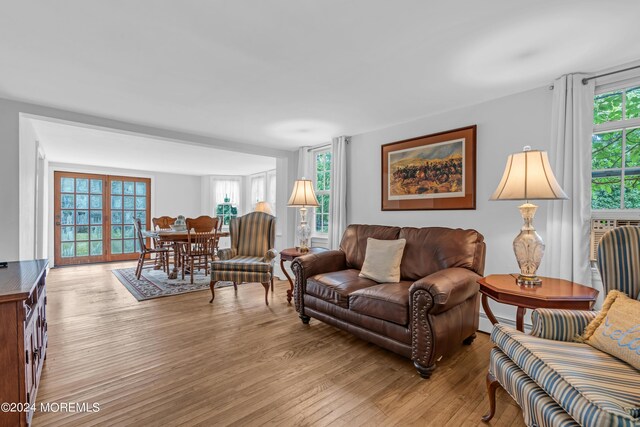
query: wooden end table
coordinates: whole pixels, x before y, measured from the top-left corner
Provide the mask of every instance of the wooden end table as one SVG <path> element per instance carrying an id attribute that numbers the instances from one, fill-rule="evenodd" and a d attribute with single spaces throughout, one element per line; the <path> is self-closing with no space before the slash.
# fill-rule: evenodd
<path id="1" fill-rule="evenodd" d="M 290 288 L 287 292 L 287 300 L 289 304 L 293 297 L 294 283 L 284 266 L 284 262 L 287 261 L 292 262 L 296 258 L 305 255 L 309 254 L 313 254 L 323 252 L 329 250 L 324 248 L 315 248 L 311 247 L 307 252 L 302 252 L 297 248 L 288 248 L 280 251 L 280 265 L 281 269 L 285 275 L 290 284 Z"/>
<path id="2" fill-rule="evenodd" d="M 548 308 L 582 310 L 590 310 L 595 302 L 599 292 L 595 289 L 562 279 L 541 277 L 543 283 L 539 286 L 523 286 L 516 284 L 517 274 L 499 274 L 488 276 L 478 280 L 482 297 L 482 306 L 487 317 L 494 325 L 498 323 L 489 306 L 487 298 L 488 297 L 499 303 L 517 306 L 516 327 L 519 331 L 524 332 L 523 319 L 527 308 L 533 309 L 540 308 Z"/>

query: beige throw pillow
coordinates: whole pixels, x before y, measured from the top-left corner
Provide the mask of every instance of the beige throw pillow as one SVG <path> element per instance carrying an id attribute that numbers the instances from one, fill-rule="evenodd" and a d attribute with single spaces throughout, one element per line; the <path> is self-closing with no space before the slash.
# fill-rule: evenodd
<path id="1" fill-rule="evenodd" d="M 398 283 L 400 280 L 400 266 L 404 250 L 406 243 L 406 239 L 390 240 L 379 240 L 368 237 L 364 263 L 359 276 L 373 280 L 379 283 Z"/>
<path id="2" fill-rule="evenodd" d="M 592 320 L 585 330 L 581 340 L 594 347 L 626 362 L 637 369 L 640 369 L 640 301 L 630 298 L 620 291 L 610 291 L 598 316 Z"/>

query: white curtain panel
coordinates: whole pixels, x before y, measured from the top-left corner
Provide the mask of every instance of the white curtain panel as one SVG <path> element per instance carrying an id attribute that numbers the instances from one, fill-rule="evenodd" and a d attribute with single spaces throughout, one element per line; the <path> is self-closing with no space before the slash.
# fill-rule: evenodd
<path id="1" fill-rule="evenodd" d="M 270 205 L 275 215 L 276 209 L 276 195 L 277 183 L 276 170 L 267 172 L 267 193 L 266 200 Z"/>
<path id="2" fill-rule="evenodd" d="M 265 174 L 262 175 L 251 177 L 251 198 L 250 202 L 251 210 L 254 210 L 257 202 L 260 201 L 265 201 L 265 189 L 266 183 Z"/>
<path id="3" fill-rule="evenodd" d="M 564 75 L 554 82 L 553 96 L 550 159 L 552 168 L 558 181 L 569 197 L 568 200 L 548 201 L 545 262 L 547 274 L 552 277 L 561 278 L 590 286 L 592 281 L 589 255 L 590 239 L 591 193 L 591 141 L 593 129 L 593 115 L 594 81 L 583 84 L 582 79 L 588 76 L 580 74 Z"/>
<path id="4" fill-rule="evenodd" d="M 224 198 L 226 197 L 230 198 L 230 202 L 238 207 L 241 199 L 240 188 L 240 181 L 236 179 L 213 179 L 214 186 L 214 213 L 217 204 L 224 202 Z"/>
<path id="5" fill-rule="evenodd" d="M 341 239 L 347 225 L 347 214 L 346 210 L 347 196 L 347 147 L 350 137 L 343 136 L 332 139 L 332 160 L 331 177 L 330 200 L 329 248 L 336 249 L 339 247 Z"/>

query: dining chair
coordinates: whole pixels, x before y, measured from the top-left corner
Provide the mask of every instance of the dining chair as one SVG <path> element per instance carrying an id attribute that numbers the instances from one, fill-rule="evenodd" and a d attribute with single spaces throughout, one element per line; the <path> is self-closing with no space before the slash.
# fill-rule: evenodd
<path id="1" fill-rule="evenodd" d="M 142 233 L 142 225 L 140 219 L 136 218 L 134 221 L 134 226 L 140 249 L 140 253 L 135 273 L 137 278 L 139 280 L 143 269 L 145 267 L 145 263 L 153 263 L 154 268 L 157 264 L 156 260 L 152 259 L 147 259 L 147 255 L 155 254 L 159 257 L 161 268 L 168 273 L 168 254 L 171 249 L 163 246 L 152 248 L 148 248 L 146 245 L 146 241 Z M 147 266 L 151 268 L 151 265 Z"/>
<path id="2" fill-rule="evenodd" d="M 275 228 L 276 220 L 274 216 L 261 212 L 253 212 L 238 218 L 232 218 L 230 224 L 231 248 L 222 249 L 218 253 L 219 260 L 213 261 L 211 269 L 211 278 L 210 287 L 212 295 L 211 304 L 215 297 L 214 286 L 219 281 L 232 281 L 237 291 L 237 283 L 252 282 L 261 283 L 265 289 L 265 302 L 268 306 L 268 297 L 269 287 L 273 288 L 273 264 L 278 252 L 274 249 L 275 237 Z"/>
<path id="3" fill-rule="evenodd" d="M 167 216 L 160 216 L 162 217 L 152 218 L 152 223 L 155 231 L 156 230 L 170 230 L 172 225 L 176 222 L 176 218 Z"/>
<path id="4" fill-rule="evenodd" d="M 171 230 L 171 226 L 175 223 L 177 218 L 168 216 L 161 216 L 156 218 L 152 218 L 153 230 L 160 231 Z M 167 255 L 168 258 L 173 257 L 174 253 L 175 242 L 160 241 L 157 237 L 153 237 L 154 248 L 162 247 L 166 247 L 171 249 Z M 156 255 L 156 262 L 158 265 L 158 255 Z"/>
<path id="5" fill-rule="evenodd" d="M 214 253 L 217 255 L 219 248 L 220 232 L 221 234 L 222 230 L 224 224 L 223 217 L 218 215 L 217 220 L 217 231 L 218 235 L 215 242 Z"/>
<path id="6" fill-rule="evenodd" d="M 196 218 L 187 218 L 186 221 L 187 230 L 193 230 L 197 232 L 211 232 L 217 229 L 218 223 L 218 217 L 200 216 Z"/>
<path id="7" fill-rule="evenodd" d="M 214 251 L 217 240 L 217 230 L 215 227 L 213 231 L 203 232 L 198 232 L 188 228 L 187 243 L 181 253 L 182 277 L 184 281 L 185 273 L 185 266 L 189 265 L 190 283 L 194 284 L 194 273 L 196 269 L 199 271 L 204 267 L 205 275 L 209 275 L 209 267 L 210 263 L 215 257 Z"/>
<path id="8" fill-rule="evenodd" d="M 213 243 L 213 250 L 214 256 L 217 251 L 220 230 L 221 226 L 221 222 L 220 218 L 203 215 L 196 218 L 187 218 L 186 221 L 187 230 L 192 230 L 198 232 L 211 232 L 216 231 L 215 241 Z"/>

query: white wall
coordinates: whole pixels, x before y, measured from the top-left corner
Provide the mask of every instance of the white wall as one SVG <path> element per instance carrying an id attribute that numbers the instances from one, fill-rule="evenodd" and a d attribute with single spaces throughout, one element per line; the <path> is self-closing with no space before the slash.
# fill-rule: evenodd
<path id="1" fill-rule="evenodd" d="M 19 259 L 20 236 L 20 204 L 19 153 L 20 149 L 19 142 L 19 110 L 11 103 L 0 102 L 0 147 L 1 151 L 0 160 L 0 222 L 3 228 L 2 237 L 0 241 L 0 261 L 11 261 Z"/>
<path id="2" fill-rule="evenodd" d="M 19 255 L 20 259 L 27 259 L 34 258 L 36 213 L 36 175 L 37 147 L 38 143 L 36 134 L 29 120 L 19 119 L 19 139 L 24 142 L 19 146 L 19 171 L 20 175 L 19 196 L 19 208 L 20 212 L 19 223 L 20 230 L 19 241 Z"/>
<path id="3" fill-rule="evenodd" d="M 484 235 L 487 246 L 485 274 L 519 272 L 512 249 L 512 242 L 522 224 L 517 202 L 492 202 L 488 200 L 501 178 L 508 154 L 521 150 L 525 145 L 544 150 L 549 150 L 552 93 L 547 87 L 534 90 L 451 111 L 376 131 L 353 136 L 348 147 L 348 223 L 359 223 L 421 227 L 430 226 L 441 226 L 457 228 L 474 228 Z M 477 151 L 476 210 L 422 211 L 380 211 L 381 186 L 381 145 L 388 143 L 470 125 L 477 124 Z M 546 204 L 551 202 L 535 202 L 540 206 L 534 224 L 544 240 L 546 224 Z M 492 309 L 497 316 L 515 319 L 515 307 L 491 303 Z M 544 259 L 540 271 L 540 275 L 544 273 Z M 488 325 L 484 318 L 483 326 L 487 331 Z"/>
<path id="4" fill-rule="evenodd" d="M 39 142 L 37 145 L 36 186 L 35 227 L 35 244 L 34 246 L 36 259 L 42 259 L 47 258 L 49 235 L 49 196 L 48 180 L 49 174 L 49 162 L 42 147 Z"/>
<path id="5" fill-rule="evenodd" d="M 160 173 L 153 173 L 152 180 L 155 181 L 155 194 L 152 194 L 152 207 L 156 207 L 153 216 L 160 216 L 165 215 L 175 217 L 183 214 L 185 218 L 194 217 L 206 214 L 201 207 L 201 180 L 199 176 L 194 176 Z"/>

